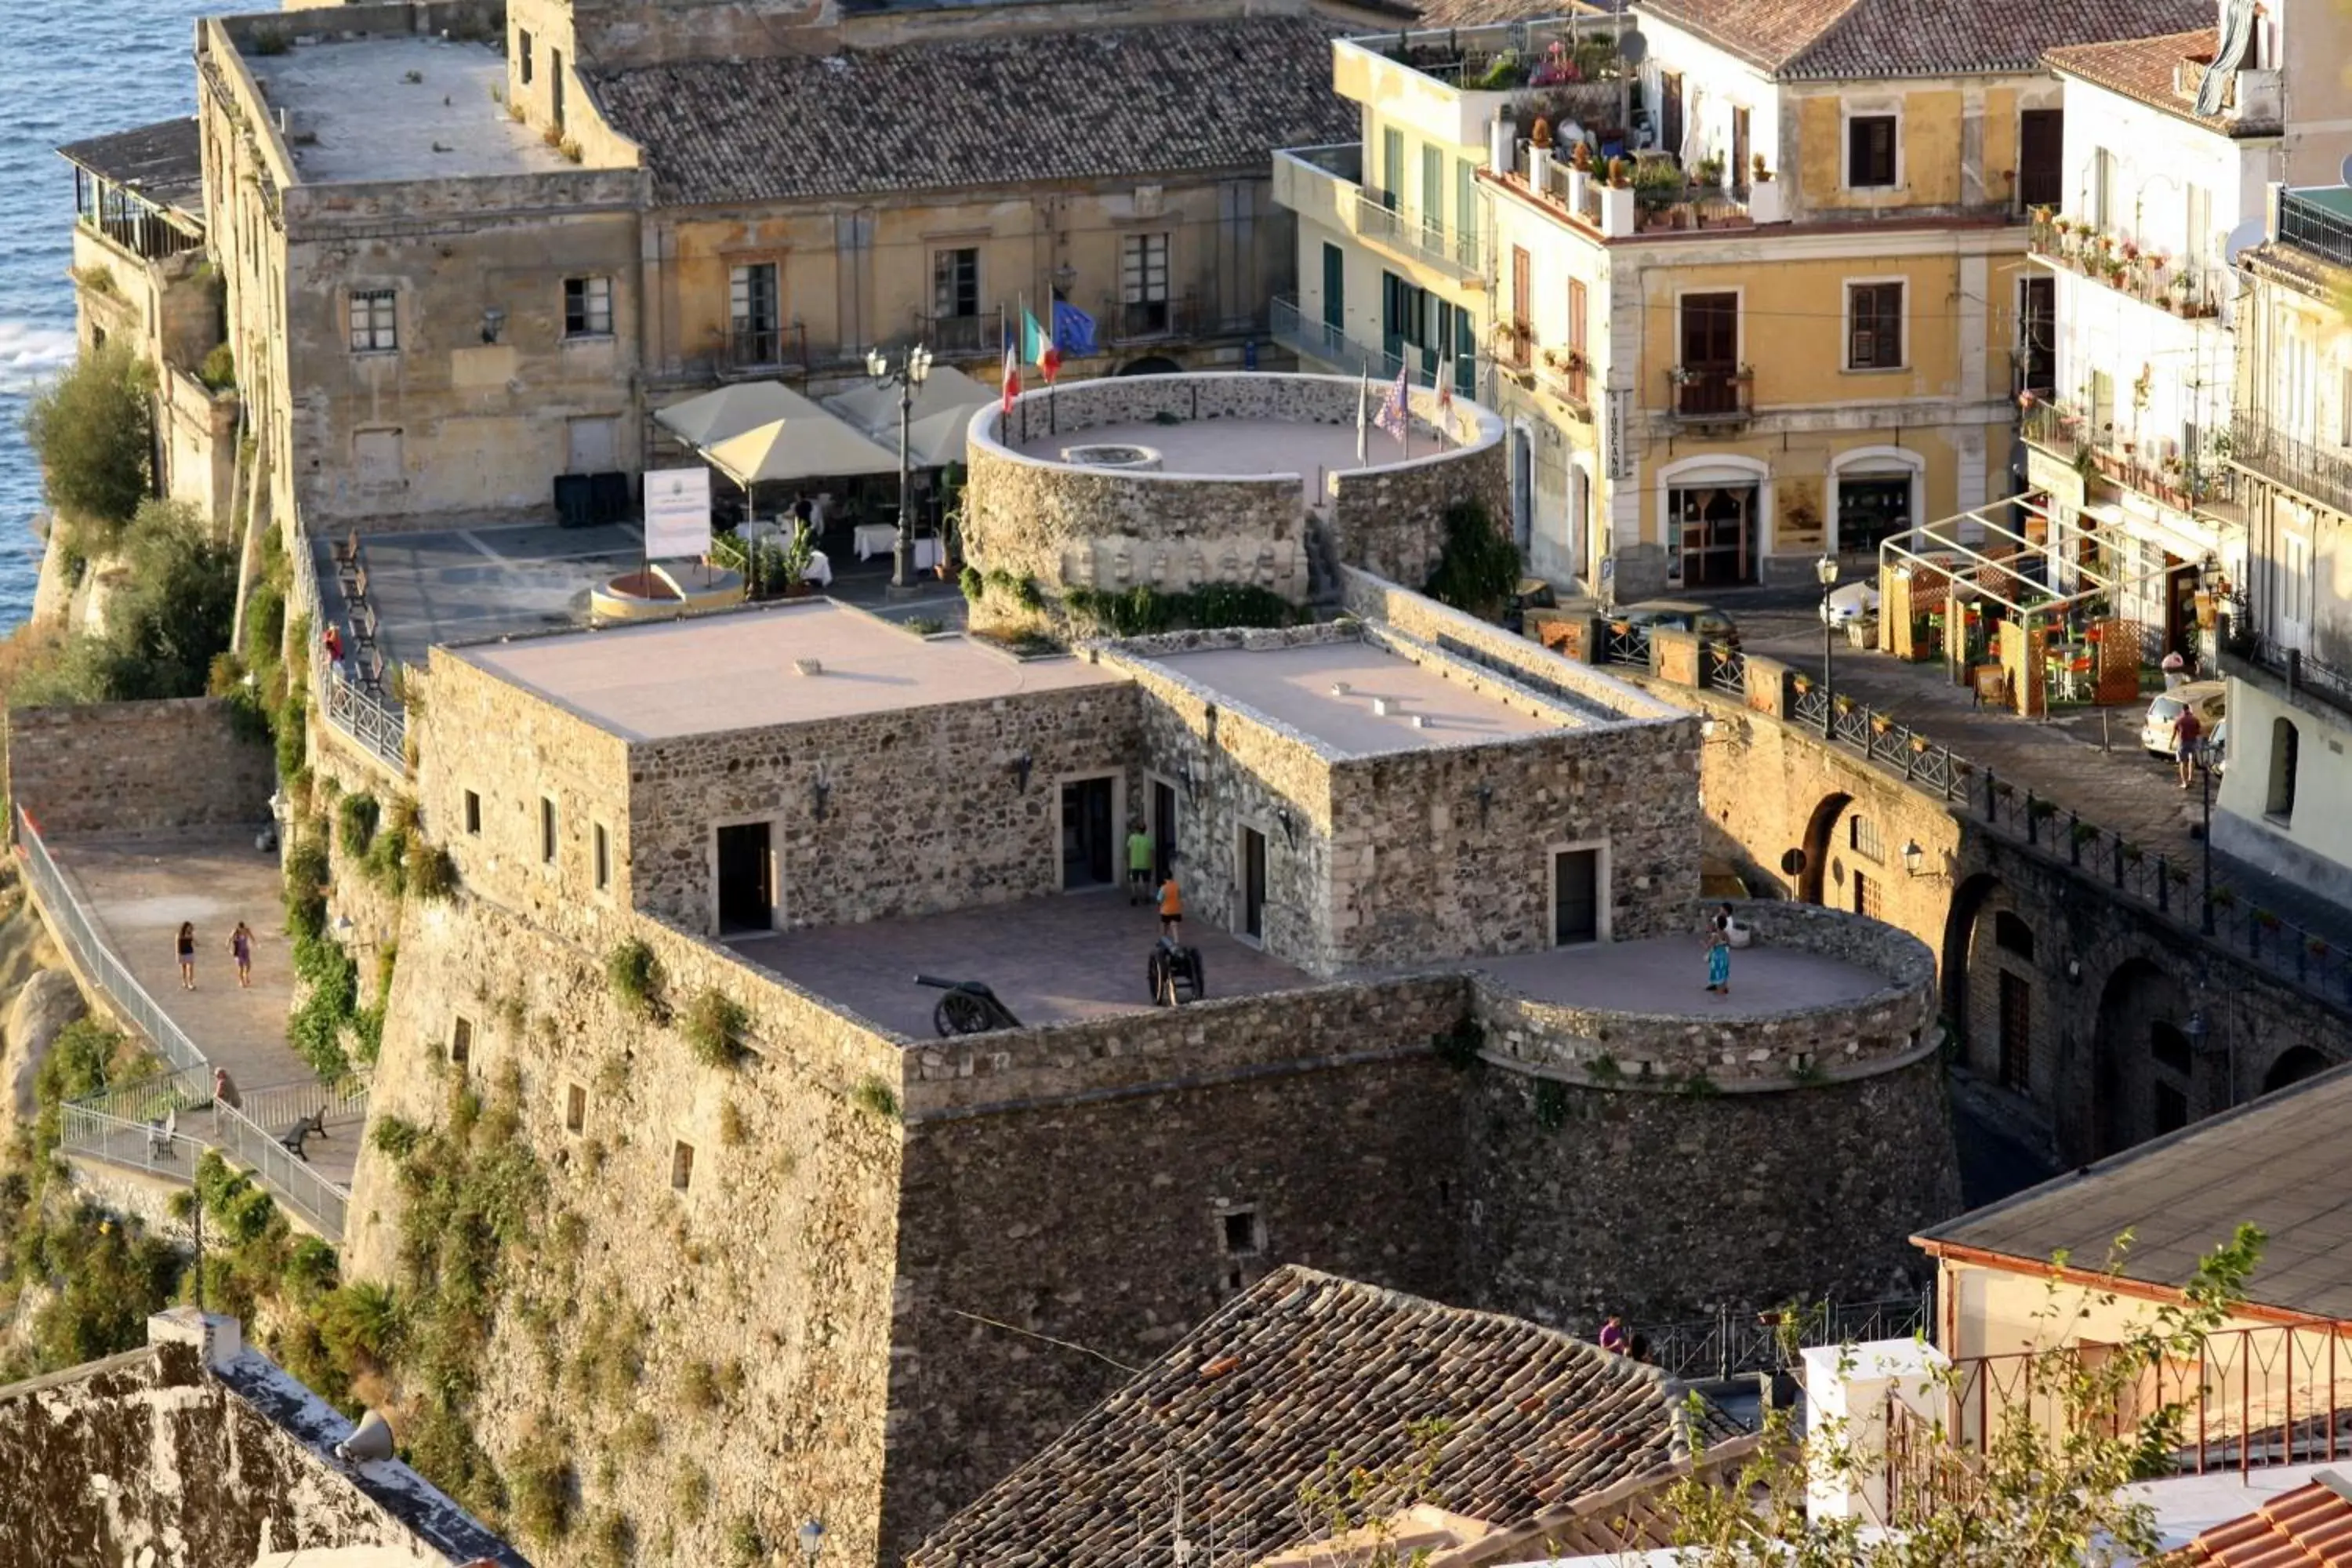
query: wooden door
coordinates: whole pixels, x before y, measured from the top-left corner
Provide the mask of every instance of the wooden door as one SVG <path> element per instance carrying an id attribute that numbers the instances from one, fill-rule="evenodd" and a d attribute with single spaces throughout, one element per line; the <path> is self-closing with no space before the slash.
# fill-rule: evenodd
<path id="1" fill-rule="evenodd" d="M 1511 265 L 1512 290 L 1511 304 L 1513 334 L 1511 358 L 1515 363 L 1524 364 L 1528 363 L 1532 344 L 1532 273 L 1530 254 L 1525 247 L 1514 246 L 1512 252 Z"/>
<path id="2" fill-rule="evenodd" d="M 2063 205 L 2064 193 L 2063 150 L 2063 110 L 2032 110 L 2021 112 L 2018 200 L 2022 206 Z"/>

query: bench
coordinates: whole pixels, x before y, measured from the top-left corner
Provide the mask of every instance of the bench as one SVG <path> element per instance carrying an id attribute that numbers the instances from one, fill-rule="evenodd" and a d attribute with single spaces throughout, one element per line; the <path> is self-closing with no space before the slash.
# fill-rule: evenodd
<path id="1" fill-rule="evenodd" d="M 347 535 L 344 541 L 331 544 L 334 559 L 338 565 L 356 564 L 361 548 L 359 536 L 354 527 Z"/>
<path id="2" fill-rule="evenodd" d="M 323 1110 L 297 1121 L 289 1130 L 278 1137 L 278 1141 L 291 1155 L 307 1163 L 305 1145 L 310 1136 L 327 1137 L 323 1125 Z"/>
<path id="3" fill-rule="evenodd" d="M 361 685 L 372 695 L 382 697 L 386 671 L 385 662 L 380 650 L 370 647 L 360 665 Z"/>

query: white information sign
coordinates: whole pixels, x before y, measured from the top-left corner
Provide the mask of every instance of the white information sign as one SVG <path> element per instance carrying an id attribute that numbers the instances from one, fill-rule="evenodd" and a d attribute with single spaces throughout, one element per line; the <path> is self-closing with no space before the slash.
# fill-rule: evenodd
<path id="1" fill-rule="evenodd" d="M 710 472 L 706 467 L 647 471 L 644 476 L 646 542 L 644 554 L 649 559 L 699 558 L 708 552 L 712 538 Z"/>

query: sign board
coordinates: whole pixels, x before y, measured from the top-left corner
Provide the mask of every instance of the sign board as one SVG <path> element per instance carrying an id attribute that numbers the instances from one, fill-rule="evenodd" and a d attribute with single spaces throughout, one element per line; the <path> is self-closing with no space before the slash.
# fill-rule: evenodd
<path id="1" fill-rule="evenodd" d="M 2030 445 L 2027 449 L 2026 481 L 2029 489 L 2043 491 L 2059 504 L 2079 510 L 2086 500 L 2084 479 L 2073 466 Z"/>
<path id="2" fill-rule="evenodd" d="M 1631 388 L 1611 387 L 1606 392 L 1607 413 L 1602 435 L 1605 445 L 1607 471 L 1612 481 L 1633 478 L 1633 457 L 1629 429 L 1633 410 L 1633 393 Z"/>
<path id="3" fill-rule="evenodd" d="M 649 470 L 644 475 L 646 538 L 644 553 L 647 559 L 699 558 L 709 552 L 712 537 L 711 518 L 710 470 L 700 466 L 688 468 Z"/>

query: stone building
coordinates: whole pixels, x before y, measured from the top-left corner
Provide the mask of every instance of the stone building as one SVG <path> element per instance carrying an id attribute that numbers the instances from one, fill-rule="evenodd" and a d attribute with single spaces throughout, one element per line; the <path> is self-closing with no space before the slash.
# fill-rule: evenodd
<path id="1" fill-rule="evenodd" d="M 87 351 L 110 343 L 124 347 L 154 371 L 155 488 L 163 496 L 188 502 L 216 525 L 230 518 L 237 479 L 236 435 L 238 406 L 234 369 L 208 357 L 225 338 L 225 299 L 219 272 L 208 255 L 197 121 L 184 118 L 77 142 L 58 150 L 75 172 L 76 214 L 73 269 L 79 344 Z"/>
<path id="2" fill-rule="evenodd" d="M 26 1564 L 142 1563 L 162 1568 L 264 1568 L 294 1558 L 472 1568 L 529 1568 L 526 1559 L 400 1461 L 364 1447 L 349 1453 L 353 1424 L 258 1352 L 244 1346 L 239 1321 L 182 1306 L 150 1318 L 146 1347 L 0 1389 L 0 1560 Z M 381 1555 L 345 1559 L 335 1553 L 374 1548 Z"/>
<path id="3" fill-rule="evenodd" d="M 1109 1363 L 1150 1359 L 1236 1292 L 1287 1262 L 1560 1327 L 1808 1294 L 1879 1294 L 1912 1265 L 1899 1237 L 1955 1205 L 1927 949 L 1872 921 L 1758 905 L 1736 1002 L 1700 990 L 1695 721 L 1593 670 L 1359 572 L 1345 622 L 1288 630 L 1176 634 L 1029 658 L 957 635 L 926 637 L 830 602 L 436 649 L 415 733 L 422 818 L 457 860 L 462 891 L 404 910 L 371 1112 L 434 1122 L 456 1078 L 516 1084 L 521 1129 L 583 1243 L 578 1278 L 519 1278 L 485 1348 L 478 1431 L 496 1456 L 555 1408 L 581 1443 L 608 1442 L 624 1413 L 566 1399 L 541 1370 L 588 1333 L 574 1299 L 644 1315 L 640 1405 L 690 1424 L 713 1357 L 740 1358 L 724 1446 L 694 1455 L 711 1485 L 709 1518 L 675 1523 L 681 1550 L 718 1549 L 723 1520 L 824 1521 L 833 1552 L 856 1563 L 903 1553 L 1108 1392 Z M 1159 927 L 1151 900 L 1124 896 L 1127 824 L 1143 822 L 1155 878 L 1173 872 L 1207 996 L 1156 1006 L 1145 973 Z M 347 1263 L 362 1279 L 392 1269 L 404 1206 L 394 1163 L 371 1146 L 355 1178 Z M 985 983 L 1017 1023 L 948 1038 L 921 975 Z M 595 1506 L 643 1521 L 668 1505 L 663 1468 L 632 1464 L 596 1482 Z M 605 973 L 621 944 L 641 942 L 656 976 L 652 1006 L 634 1011 Z M 695 1054 L 687 1021 L 727 1014 L 731 1048 Z"/>

